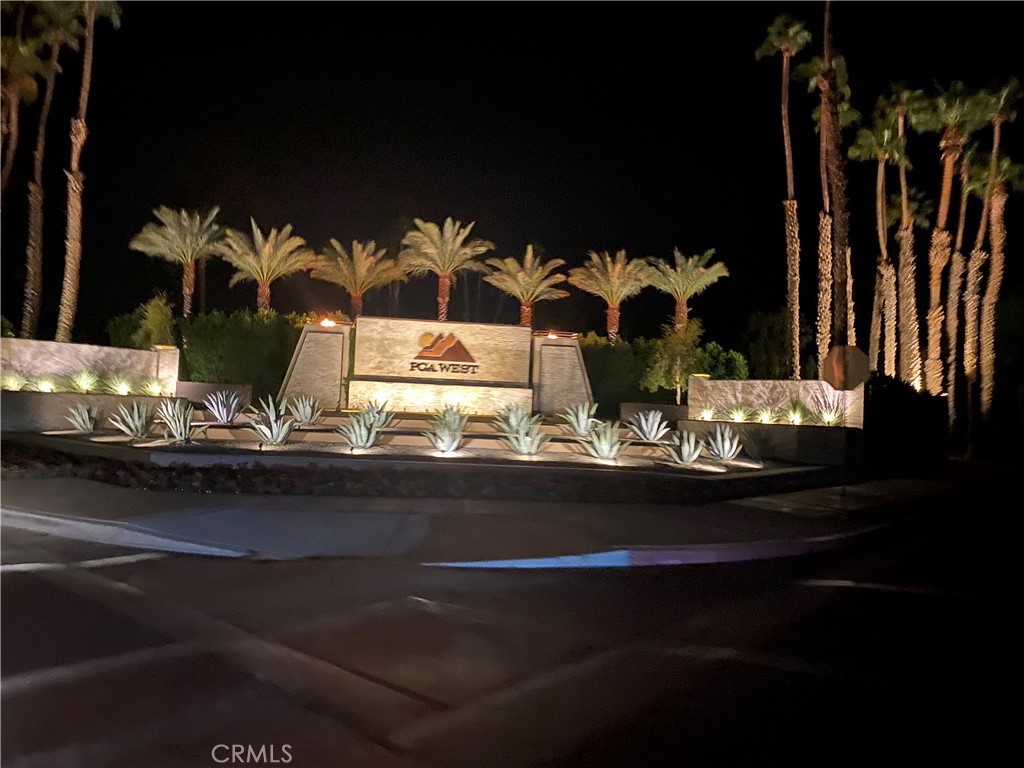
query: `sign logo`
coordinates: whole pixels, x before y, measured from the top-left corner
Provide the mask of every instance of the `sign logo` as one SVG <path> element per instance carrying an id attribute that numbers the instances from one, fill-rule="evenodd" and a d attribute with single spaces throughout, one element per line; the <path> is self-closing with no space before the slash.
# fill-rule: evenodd
<path id="1" fill-rule="evenodd" d="M 442 333 L 437 334 L 425 333 L 419 338 L 420 351 L 410 364 L 410 371 L 423 372 L 436 372 L 475 375 L 480 367 L 468 350 L 454 334 Z"/>

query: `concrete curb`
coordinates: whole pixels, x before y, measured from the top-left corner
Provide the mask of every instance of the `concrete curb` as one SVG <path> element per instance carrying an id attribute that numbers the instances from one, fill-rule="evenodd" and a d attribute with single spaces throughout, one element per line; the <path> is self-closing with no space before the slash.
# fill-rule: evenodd
<path id="1" fill-rule="evenodd" d="M 78 518 L 52 514 L 45 514 L 7 507 L 1 507 L 2 524 L 8 527 L 71 539 L 128 547 L 178 553 L 223 557 L 245 557 L 254 554 L 248 550 L 230 549 L 204 542 L 200 542 L 156 533 L 128 523 L 102 521 L 89 518 Z"/>

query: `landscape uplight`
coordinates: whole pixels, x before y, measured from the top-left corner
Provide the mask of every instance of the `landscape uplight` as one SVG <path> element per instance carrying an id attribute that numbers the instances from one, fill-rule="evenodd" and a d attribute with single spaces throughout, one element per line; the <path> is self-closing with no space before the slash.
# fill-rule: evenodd
<path id="1" fill-rule="evenodd" d="M 329 318 L 325 317 L 319 322 L 322 327 L 334 327 L 338 324 L 333 320 Z"/>

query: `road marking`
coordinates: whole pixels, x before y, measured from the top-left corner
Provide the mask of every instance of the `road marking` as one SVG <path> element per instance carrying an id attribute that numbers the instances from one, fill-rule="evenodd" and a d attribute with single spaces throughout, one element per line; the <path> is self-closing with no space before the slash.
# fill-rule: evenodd
<path id="1" fill-rule="evenodd" d="M 69 563 L 49 562 L 37 562 L 0 564 L 0 573 L 15 572 L 33 572 L 58 570 L 70 568 L 93 569 L 159 559 L 166 557 L 166 553 L 147 552 L 143 553 L 87 560 Z"/>
<path id="2" fill-rule="evenodd" d="M 848 588 L 898 593 L 926 595 L 945 597 L 953 597 L 980 600 L 989 599 L 984 596 L 962 592 L 926 588 L 891 585 L 878 583 L 864 582 L 842 579 L 809 579 L 796 582 L 802 586 L 832 588 Z"/>

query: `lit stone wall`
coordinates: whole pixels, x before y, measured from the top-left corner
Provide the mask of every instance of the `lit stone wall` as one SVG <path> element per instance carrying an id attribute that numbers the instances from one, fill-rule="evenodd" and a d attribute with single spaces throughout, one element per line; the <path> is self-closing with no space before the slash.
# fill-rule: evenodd
<path id="1" fill-rule="evenodd" d="M 390 318 L 360 317 L 356 325 L 354 377 L 358 379 L 401 379 L 409 381 L 449 381 L 463 385 L 494 383 L 526 388 L 529 382 L 531 339 L 531 329 L 522 326 L 413 320 Z M 429 358 L 431 344 L 442 335 L 455 338 L 439 358 Z"/>
<path id="2" fill-rule="evenodd" d="M 442 409 L 448 404 L 458 406 L 466 413 L 476 415 L 495 415 L 505 406 L 520 405 L 528 409 L 532 407 L 532 391 L 528 388 L 464 386 L 451 384 L 362 380 L 354 380 L 349 384 L 348 403 L 350 408 L 357 409 L 372 401 L 386 401 L 389 409 L 400 412 L 427 413 Z"/>
<path id="3" fill-rule="evenodd" d="M 318 399 L 323 407 L 329 409 L 338 409 L 344 405 L 344 381 L 348 367 L 348 343 L 351 324 L 339 324 L 332 327 L 308 325 L 303 328 L 290 365 L 282 384 L 279 395 L 281 399 L 298 395 L 312 396 Z"/>
<path id="4" fill-rule="evenodd" d="M 864 417 L 864 384 L 851 391 L 836 391 L 826 381 L 814 380 L 747 380 L 743 381 L 715 380 L 705 376 L 695 375 L 689 378 L 688 387 L 689 416 L 693 419 L 702 418 L 702 412 L 711 408 L 715 419 L 724 420 L 733 408 L 742 408 L 755 413 L 760 408 L 770 408 L 783 414 L 793 400 L 797 400 L 814 415 L 824 408 L 839 407 L 844 415 L 843 425 L 863 429 Z"/>
<path id="5" fill-rule="evenodd" d="M 133 403 L 138 403 L 154 411 L 165 398 L 138 396 L 121 396 L 104 394 L 46 393 L 22 391 L 5 391 L 0 394 L 0 430 L 7 432 L 38 432 L 56 430 L 71 430 L 72 426 L 67 419 L 70 408 L 83 404 L 97 408 L 99 429 L 112 429 L 107 418 L 116 413 L 121 405 L 131 410 Z M 154 436 L 160 434 L 161 429 L 153 429 Z"/>
<path id="6" fill-rule="evenodd" d="M 105 377 L 120 376 L 139 386 L 152 379 L 160 379 L 163 393 L 172 394 L 176 391 L 179 357 L 179 350 L 174 347 L 159 347 L 153 350 L 137 350 L 112 347 L 37 340 L 3 338 L 0 342 L 0 367 L 5 372 L 16 372 L 30 379 L 46 376 L 60 379 L 87 370 Z"/>
<path id="7" fill-rule="evenodd" d="M 553 414 L 571 405 L 582 402 L 591 403 L 593 399 L 590 384 L 579 345 L 575 338 L 550 338 L 538 335 L 534 337 L 533 364 L 534 410 L 539 413 Z"/>

